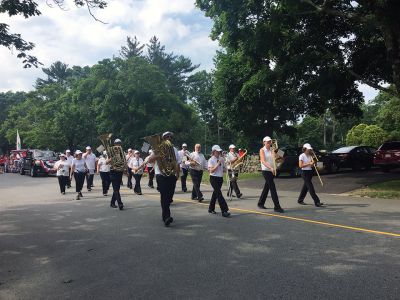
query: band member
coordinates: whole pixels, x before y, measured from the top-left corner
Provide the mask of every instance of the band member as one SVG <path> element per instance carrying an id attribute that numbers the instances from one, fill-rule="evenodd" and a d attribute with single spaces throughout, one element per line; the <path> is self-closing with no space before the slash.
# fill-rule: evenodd
<path id="1" fill-rule="evenodd" d="M 119 210 L 123 210 L 124 205 L 123 204 L 120 193 L 120 188 L 122 180 L 123 173 L 126 168 L 126 158 L 124 154 L 121 146 L 122 142 L 120 139 L 115 139 L 113 148 L 115 153 L 115 157 L 108 157 L 107 163 L 111 165 L 110 172 L 110 177 L 113 189 L 113 193 L 111 201 L 110 207 L 117 208 L 114 202 L 117 202 Z M 123 158 L 123 164 L 122 169 L 116 166 L 116 160 Z"/>
<path id="2" fill-rule="evenodd" d="M 187 162 L 189 153 L 188 154 L 187 148 L 187 144 L 185 143 L 182 144 L 182 149 L 178 152 L 180 156 L 181 160 L 180 167 L 182 172 L 181 177 L 181 187 L 183 192 L 186 192 L 187 190 L 186 181 L 188 174 L 189 165 L 185 163 Z"/>
<path id="3" fill-rule="evenodd" d="M 319 198 L 316 193 L 312 181 L 313 171 L 312 167 L 313 167 L 315 163 L 313 159 L 312 154 L 313 149 L 309 143 L 303 144 L 303 153 L 299 157 L 299 166 L 302 170 L 301 175 L 304 181 L 302 189 L 298 198 L 298 203 L 305 206 L 304 200 L 308 191 L 313 199 L 316 207 L 320 207 L 324 204 L 321 203 Z"/>
<path id="4" fill-rule="evenodd" d="M 212 214 L 216 214 L 215 209 L 215 205 L 217 199 L 223 216 L 224 217 L 229 217 L 230 215 L 229 209 L 227 204 L 222 194 L 221 189 L 223 182 L 223 174 L 225 166 L 224 159 L 221 155 L 222 150 L 217 144 L 212 147 L 211 157 L 208 162 L 208 168 L 210 175 L 210 183 L 213 189 L 213 193 L 210 202 L 208 212 Z"/>
<path id="5" fill-rule="evenodd" d="M 70 188 L 71 186 L 70 175 L 71 177 L 71 170 L 72 162 L 74 158 L 72 154 L 71 156 L 71 152 L 68 148 L 65 152 L 66 158 L 67 162 L 68 160 L 69 166 L 69 170 L 68 175 L 69 175 L 68 177 L 67 188 Z"/>
<path id="6" fill-rule="evenodd" d="M 154 166 L 157 184 L 158 189 L 160 193 L 162 212 L 162 219 L 164 223 L 167 228 L 173 221 L 170 211 L 170 205 L 173 201 L 173 197 L 177 181 L 179 177 L 180 169 L 179 165 L 180 163 L 180 157 L 176 148 L 177 147 L 173 147 L 175 158 L 175 174 L 165 174 L 163 169 L 162 171 L 159 165 L 158 160 L 164 160 L 172 158 L 161 157 L 157 157 L 154 152 L 149 158 L 149 162 L 154 162 Z M 173 133 L 168 131 L 163 133 L 162 138 L 164 140 L 169 140 L 172 144 Z"/>
<path id="7" fill-rule="evenodd" d="M 144 161 L 143 160 L 140 156 L 140 152 L 136 149 L 134 152 L 134 157 L 130 159 L 130 167 L 132 171 L 133 176 L 135 180 L 135 184 L 134 189 L 135 194 L 142 195 L 142 193 L 140 183 L 143 173 L 143 166 Z"/>
<path id="8" fill-rule="evenodd" d="M 133 152 L 134 151 L 130 148 L 129 147 L 128 152 L 126 156 L 126 159 L 128 167 L 128 172 L 127 170 L 128 176 L 127 187 L 130 189 L 132 189 L 132 176 L 133 176 L 131 167 L 130 166 L 130 159 L 134 157 Z"/>
<path id="9" fill-rule="evenodd" d="M 70 179 L 72 180 L 72 174 L 74 175 L 77 195 L 76 200 L 80 200 L 80 197 L 83 197 L 82 192 L 83 184 L 84 186 L 85 175 L 87 172 L 87 167 L 85 161 L 82 157 L 82 151 L 78 150 L 76 150 L 75 154 L 75 158 L 74 158 L 72 163 Z"/>
<path id="10" fill-rule="evenodd" d="M 189 167 L 190 176 L 191 176 L 193 184 L 193 187 L 191 196 L 192 200 L 197 200 L 200 202 L 204 199 L 203 195 L 200 189 L 201 181 L 202 181 L 203 171 L 207 169 L 207 161 L 204 156 L 201 152 L 201 145 L 196 143 L 195 147 L 195 151 L 190 154 L 191 160 Z"/>
<path id="11" fill-rule="evenodd" d="M 68 183 L 69 177 L 70 164 L 69 163 L 66 159 L 66 155 L 64 154 L 60 154 L 60 160 L 55 163 L 53 169 L 57 171 L 56 175 L 57 175 L 58 180 L 60 188 L 60 192 L 64 195 L 65 195 L 65 189 Z"/>
<path id="12" fill-rule="evenodd" d="M 266 209 L 265 205 L 266 199 L 268 195 L 269 190 L 271 190 L 271 194 L 272 200 L 274 204 L 274 211 L 282 213 L 285 211 L 281 208 L 274 181 L 274 177 L 273 173 L 274 169 L 274 162 L 273 162 L 275 155 L 272 151 L 271 147 L 272 139 L 268 136 L 263 138 L 264 147 L 260 149 L 260 157 L 262 173 L 265 180 L 264 187 L 259 199 L 258 203 L 258 207 L 262 209 Z"/>
<path id="13" fill-rule="evenodd" d="M 238 154 L 235 153 L 235 145 L 231 144 L 229 147 L 229 152 L 226 157 L 227 163 L 227 167 L 229 178 L 229 187 L 227 195 L 229 197 L 233 194 L 233 190 L 234 190 L 237 198 L 241 198 L 242 197 L 242 193 L 241 193 L 237 183 L 237 181 L 239 173 L 237 170 L 233 170 L 232 165 L 239 158 Z"/>
<path id="14" fill-rule="evenodd" d="M 96 156 L 92 152 L 92 150 L 90 146 L 88 146 L 86 147 L 86 151 L 82 156 L 85 161 L 88 171 L 86 175 L 87 190 L 90 191 L 92 190 L 93 184 L 94 174 L 96 170 L 96 166 L 97 160 Z"/>
<path id="15" fill-rule="evenodd" d="M 101 175 L 100 176 L 102 181 L 102 185 L 103 195 L 106 196 L 108 195 L 108 191 L 111 183 L 110 174 L 110 165 L 106 163 L 108 158 L 107 156 L 107 152 L 103 150 L 103 154 L 100 158 L 97 165 L 97 173 Z"/>
<path id="16" fill-rule="evenodd" d="M 155 172 L 154 171 L 154 163 L 148 162 L 147 163 L 146 165 L 147 169 L 149 178 L 148 185 L 149 188 L 154 188 L 154 184 L 153 184 Z M 152 154 L 153 152 L 154 151 L 150 149 L 149 152 L 149 158 Z M 146 159 L 148 160 L 148 158 Z"/>

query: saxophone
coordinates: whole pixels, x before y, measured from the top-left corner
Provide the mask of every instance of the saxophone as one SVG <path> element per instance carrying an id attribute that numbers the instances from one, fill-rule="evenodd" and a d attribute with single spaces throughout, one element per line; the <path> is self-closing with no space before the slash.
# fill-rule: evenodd
<path id="1" fill-rule="evenodd" d="M 126 159 L 125 155 L 121 146 L 113 146 L 111 143 L 111 139 L 112 135 L 113 134 L 109 133 L 108 134 L 104 134 L 99 136 L 99 138 L 108 156 L 111 160 L 111 168 L 116 171 L 123 172 L 126 168 L 127 162 L 126 164 Z"/>
<path id="2" fill-rule="evenodd" d="M 162 173 L 167 176 L 175 175 L 177 168 L 177 162 L 173 145 L 169 140 L 162 140 L 161 136 L 156 134 L 151 136 L 144 137 L 144 140 L 148 142 L 151 146 L 155 155 L 156 155 L 156 160 L 159 168 Z"/>

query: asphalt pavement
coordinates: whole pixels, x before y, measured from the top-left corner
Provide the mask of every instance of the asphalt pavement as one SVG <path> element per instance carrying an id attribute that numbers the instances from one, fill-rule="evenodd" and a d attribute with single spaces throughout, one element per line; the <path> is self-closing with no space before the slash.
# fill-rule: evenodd
<path id="1" fill-rule="evenodd" d="M 400 299 L 400 200 L 359 198 L 319 193 L 327 207 L 316 209 L 306 197 L 307 206 L 299 206 L 296 202 L 298 191 L 277 189 L 285 214 L 274 214 L 271 199 L 267 200 L 267 210 L 259 210 L 256 205 L 260 190 L 241 181 L 244 199 L 229 201 L 232 218 L 207 214 L 207 203 L 201 204 L 190 200 L 190 194 L 180 192 L 178 184 L 171 211 L 175 221 L 169 229 L 163 226 L 157 190 L 142 187 L 144 195 L 138 196 L 124 186 L 122 190 L 125 211 L 109 208 L 110 198 L 102 195 L 98 176 L 92 192 L 83 191 L 83 199 L 76 202 L 73 190 L 69 189 L 66 195 L 60 195 L 56 178 L 35 178 L 4 173 L 0 177 L 0 299 Z M 202 186 L 206 200 L 210 198 L 211 190 L 210 186 Z M 276 179 L 279 184 L 290 179 Z"/>

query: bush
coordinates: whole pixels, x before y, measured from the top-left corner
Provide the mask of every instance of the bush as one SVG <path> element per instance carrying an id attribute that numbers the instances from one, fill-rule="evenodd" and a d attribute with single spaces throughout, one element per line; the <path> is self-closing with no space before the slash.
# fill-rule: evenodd
<path id="1" fill-rule="evenodd" d="M 352 127 L 347 134 L 346 139 L 346 145 L 349 146 L 354 145 L 358 145 L 362 144 L 363 140 L 362 139 L 362 135 L 364 131 L 365 128 L 369 126 L 366 124 L 360 123 L 362 124 L 357 125 Z"/>
<path id="2" fill-rule="evenodd" d="M 376 125 L 370 125 L 365 128 L 362 134 L 362 144 L 365 145 L 374 147 L 378 147 L 384 142 L 388 139 L 389 136 L 387 132 L 378 126 Z"/>

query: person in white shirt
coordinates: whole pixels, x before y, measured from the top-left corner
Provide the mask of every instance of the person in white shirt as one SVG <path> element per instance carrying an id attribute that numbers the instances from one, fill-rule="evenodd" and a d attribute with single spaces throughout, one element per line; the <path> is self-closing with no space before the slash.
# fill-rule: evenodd
<path id="1" fill-rule="evenodd" d="M 182 144 L 182 149 L 178 152 L 181 160 L 180 167 L 182 172 L 181 179 L 181 187 L 183 192 L 186 192 L 187 190 L 186 181 L 188 174 L 189 165 L 185 163 L 188 161 L 189 152 L 187 150 L 187 144 L 185 143 Z"/>
<path id="2" fill-rule="evenodd" d="M 195 151 L 190 154 L 191 162 L 190 160 L 189 169 L 190 175 L 192 179 L 193 187 L 191 195 L 191 200 L 196 200 L 200 202 L 204 200 L 203 194 L 202 193 L 200 189 L 201 181 L 202 181 L 203 171 L 207 169 L 207 161 L 204 156 L 201 152 L 201 145 L 196 143 L 195 147 Z"/>
<path id="3" fill-rule="evenodd" d="M 233 170 L 231 166 L 231 164 L 235 162 L 239 157 L 237 153 L 235 151 L 236 146 L 232 144 L 229 147 L 229 151 L 226 157 L 227 163 L 227 167 L 229 178 L 229 187 L 227 195 L 228 197 L 232 196 L 234 190 L 237 198 L 241 198 L 242 194 L 239 189 L 237 181 L 238 177 L 239 174 L 237 170 Z"/>
<path id="4" fill-rule="evenodd" d="M 87 146 L 86 149 L 86 153 L 83 154 L 83 158 L 85 161 L 88 171 L 86 175 L 87 190 L 90 191 L 92 190 L 93 184 L 94 174 L 96 170 L 97 159 L 95 155 L 95 154 L 92 153 L 92 150 L 90 146 Z"/>
<path id="5" fill-rule="evenodd" d="M 229 217 L 230 215 L 229 209 L 221 191 L 221 189 L 223 182 L 223 174 L 225 166 L 224 159 L 221 155 L 222 149 L 217 145 L 213 145 L 211 154 L 212 155 L 208 162 L 208 168 L 210 175 L 210 183 L 213 189 L 213 193 L 210 202 L 208 212 L 212 214 L 216 214 L 215 209 L 215 205 L 217 199 L 223 216 L 224 217 Z"/>
<path id="6" fill-rule="evenodd" d="M 284 212 L 280 205 L 279 200 L 274 181 L 274 177 L 273 173 L 274 169 L 274 165 L 273 161 L 275 156 L 271 147 L 272 140 L 269 136 L 265 136 L 263 140 L 264 146 L 260 150 L 260 160 L 262 172 L 265 182 L 263 189 L 258 202 L 258 207 L 262 209 L 266 209 L 265 205 L 266 199 L 270 189 L 271 193 L 272 200 L 274 204 L 274 211 L 282 213 Z"/>
<path id="7" fill-rule="evenodd" d="M 158 164 L 158 160 L 167 159 L 162 157 L 157 157 L 154 152 L 149 158 L 149 162 L 154 162 L 154 166 L 156 178 L 158 189 L 160 193 L 162 212 L 162 219 L 164 222 L 164 224 L 167 228 L 173 221 L 170 211 L 170 205 L 173 201 L 173 196 L 175 191 L 176 183 L 179 177 L 180 169 L 179 165 L 180 163 L 180 157 L 177 149 L 173 146 L 175 157 L 176 162 L 175 169 L 175 174 L 164 174 L 162 169 L 161 171 Z M 163 133 L 162 138 L 164 140 L 169 140 L 172 144 L 173 133 L 168 131 Z"/>
<path id="8" fill-rule="evenodd" d="M 106 196 L 108 195 L 108 191 L 111 183 L 110 174 L 110 164 L 107 163 L 107 152 L 103 150 L 103 154 L 98 161 L 97 168 L 97 173 L 101 175 L 100 176 L 102 181 L 102 185 L 103 195 Z"/>
<path id="9" fill-rule="evenodd" d="M 71 188 L 71 180 L 70 182 L 71 170 L 72 162 L 74 158 L 72 154 L 71 156 L 71 151 L 68 149 L 65 151 L 66 159 L 68 162 L 70 167 L 69 169 L 69 173 L 67 185 L 67 188 Z"/>
<path id="10" fill-rule="evenodd" d="M 126 160 L 128 168 L 128 172 L 127 170 L 128 176 L 127 187 L 130 189 L 132 189 L 132 177 L 133 175 L 132 170 L 130 166 L 130 160 L 134 157 L 133 152 L 133 151 L 130 147 L 126 156 Z"/>
<path id="11" fill-rule="evenodd" d="M 66 155 L 64 154 L 60 154 L 60 160 L 57 161 L 54 165 L 53 169 L 57 171 L 56 175 L 57 175 L 58 180 L 60 189 L 60 191 L 64 196 L 65 194 L 65 189 L 68 183 L 70 166 L 69 162 L 66 159 Z"/>
<path id="12" fill-rule="evenodd" d="M 299 166 L 302 170 L 301 175 L 304 181 L 302 189 L 298 198 L 298 203 L 302 205 L 306 205 L 304 201 L 308 191 L 313 199 L 316 207 L 320 207 L 324 204 L 321 203 L 319 198 L 316 193 L 312 182 L 313 172 L 314 172 L 312 168 L 315 163 L 313 159 L 312 154 L 313 149 L 309 143 L 303 144 L 303 153 L 299 157 Z"/>
<path id="13" fill-rule="evenodd" d="M 131 168 L 133 176 L 135 180 L 135 184 L 134 189 L 135 194 L 142 195 L 142 193 L 140 183 L 143 173 L 144 162 L 142 158 L 140 157 L 140 153 L 137 149 L 134 152 L 134 157 L 130 159 L 130 163 L 127 165 Z"/>
<path id="14" fill-rule="evenodd" d="M 148 161 L 146 165 L 149 178 L 148 183 L 148 187 L 150 188 L 154 188 L 154 184 L 153 184 L 155 172 L 154 171 L 154 163 L 149 162 Z M 149 157 L 153 154 L 153 150 L 150 149 L 148 158 Z"/>
<path id="15" fill-rule="evenodd" d="M 70 178 L 72 181 L 72 175 L 74 176 L 75 180 L 76 189 L 77 195 L 76 200 L 80 200 L 80 197 L 83 197 L 82 192 L 83 187 L 85 178 L 85 174 L 87 173 L 87 167 L 85 161 L 82 157 L 82 151 L 78 150 L 76 150 L 75 155 L 75 157 L 72 163 L 71 173 Z"/>

